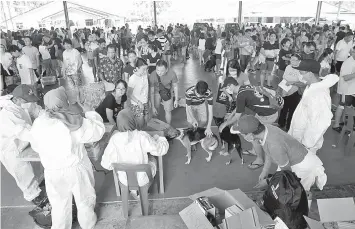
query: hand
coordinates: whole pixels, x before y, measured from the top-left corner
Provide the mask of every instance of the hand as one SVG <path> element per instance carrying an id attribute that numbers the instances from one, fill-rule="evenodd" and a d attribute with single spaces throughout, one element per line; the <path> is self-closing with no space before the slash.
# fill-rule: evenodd
<path id="1" fill-rule="evenodd" d="M 176 98 L 174 101 L 174 108 L 177 108 L 178 106 L 178 100 Z"/>
<path id="2" fill-rule="evenodd" d="M 258 182 L 258 184 L 257 184 L 252 188 L 262 189 L 266 188 L 268 186 L 267 179 L 263 179 L 263 180 Z"/>
<path id="3" fill-rule="evenodd" d="M 193 127 L 196 128 L 198 127 L 198 123 L 197 120 L 194 120 L 192 123 Z"/>
<path id="4" fill-rule="evenodd" d="M 222 123 L 219 128 L 219 132 L 221 133 L 226 126 L 225 123 Z"/>
<path id="5" fill-rule="evenodd" d="M 211 130 L 211 127 L 208 126 L 205 131 L 206 136 L 211 137 L 213 134 Z"/>
<path id="6" fill-rule="evenodd" d="M 265 179 L 267 178 L 267 173 L 266 173 L 263 171 L 262 171 L 259 177 L 259 183 Z"/>
<path id="7" fill-rule="evenodd" d="M 154 107 L 152 107 L 152 110 L 153 116 L 157 116 L 158 114 L 158 112 L 156 108 Z"/>
<path id="8" fill-rule="evenodd" d="M 137 104 L 142 111 L 144 108 L 144 106 L 142 102 L 141 101 L 137 101 Z"/>

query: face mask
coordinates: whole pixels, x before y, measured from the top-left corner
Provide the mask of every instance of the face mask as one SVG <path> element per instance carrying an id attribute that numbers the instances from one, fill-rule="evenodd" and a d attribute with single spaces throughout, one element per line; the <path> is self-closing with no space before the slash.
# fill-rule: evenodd
<path id="1" fill-rule="evenodd" d="M 227 89 L 226 87 L 226 92 L 229 94 L 233 94 L 233 91 L 228 87 Z"/>

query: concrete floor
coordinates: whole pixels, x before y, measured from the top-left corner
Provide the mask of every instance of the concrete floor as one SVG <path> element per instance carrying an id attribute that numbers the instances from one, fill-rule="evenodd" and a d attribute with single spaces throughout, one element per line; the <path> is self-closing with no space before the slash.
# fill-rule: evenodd
<path id="1" fill-rule="evenodd" d="M 171 146 L 168 153 L 164 158 L 165 194 L 158 194 L 156 187 L 152 188 L 150 199 L 162 199 L 180 197 L 185 197 L 197 192 L 214 187 L 225 189 L 232 189 L 239 188 L 245 191 L 252 191 L 261 170 L 252 171 L 248 169 L 246 165 L 241 165 L 238 156 L 234 155 L 235 160 L 230 166 L 225 165 L 226 160 L 223 156 L 219 156 L 217 152 L 213 155 L 212 161 L 208 163 L 205 160 L 206 154 L 199 146 L 197 151 L 193 153 L 193 157 L 190 165 L 185 165 L 185 158 L 186 150 L 179 142 L 175 141 Z M 325 141 L 323 147 L 318 154 L 323 162 L 328 176 L 328 184 L 332 184 L 336 185 L 343 184 L 355 183 L 355 153 L 347 157 L 344 156 L 343 145 L 338 148 L 334 147 L 336 143 L 338 134 L 330 129 L 325 135 Z M 16 185 L 13 179 L 1 164 L 1 207 L 3 221 L 2 228 L 34 228 L 28 224 L 32 219 L 26 215 L 32 205 L 24 200 L 20 191 Z M 200 80 L 205 80 L 209 85 L 211 89 L 215 92 L 217 88 L 217 81 L 215 76 L 211 73 L 204 72 L 203 67 L 198 65 L 198 60 L 190 59 L 186 65 L 173 60 L 173 68 L 177 74 L 179 79 L 179 97 L 183 97 L 186 89 Z M 97 202 L 102 203 L 112 203 L 119 200 L 115 194 L 112 172 L 106 175 L 97 172 L 96 179 Z M 176 127 L 186 127 L 186 116 L 184 107 L 173 110 L 173 116 L 172 125 Z M 128 224 L 122 225 L 106 226 L 101 228 L 138 228 L 143 219 L 136 219 L 130 222 L 130 227 L 127 227 Z M 174 215 L 169 220 L 169 225 L 181 225 L 181 221 L 179 217 Z M 152 226 L 143 228 L 167 228 L 164 219 L 160 219 L 161 226 L 152 224 Z M 37 174 L 41 168 L 37 163 L 33 163 Z M 243 148 L 248 148 L 251 146 L 247 142 L 243 141 Z M 246 164 L 255 159 L 251 157 L 246 157 Z M 160 114 L 160 118 L 164 120 L 164 114 Z M 216 108 L 215 112 L 223 112 Z M 217 127 L 212 130 L 217 133 Z M 16 221 L 16 226 L 10 224 Z M 174 228 L 185 228 L 183 226 Z"/>

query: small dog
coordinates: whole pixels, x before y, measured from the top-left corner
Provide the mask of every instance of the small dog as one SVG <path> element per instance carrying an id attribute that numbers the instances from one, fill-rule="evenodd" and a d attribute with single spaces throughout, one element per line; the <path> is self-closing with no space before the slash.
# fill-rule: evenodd
<path id="1" fill-rule="evenodd" d="M 213 151 L 217 148 L 219 144 L 218 137 L 214 134 L 213 133 L 212 137 L 206 137 L 205 132 L 206 128 L 196 127 L 198 128 L 178 128 L 176 129 L 172 127 L 171 127 L 164 130 L 164 135 L 168 140 L 177 139 L 182 143 L 187 150 L 187 160 L 185 164 L 190 164 L 191 160 L 191 148 L 198 143 L 201 143 L 202 148 L 208 153 L 208 157 L 206 159 L 207 162 L 211 161 L 212 155 L 212 151 Z"/>
<path id="2" fill-rule="evenodd" d="M 241 141 L 239 136 L 237 135 L 239 134 L 232 134 L 229 127 L 225 127 L 220 135 L 221 140 L 222 144 L 222 149 L 226 148 L 225 147 L 225 143 L 229 144 L 228 145 L 228 153 L 226 154 L 222 151 L 221 150 L 220 154 L 226 156 L 231 154 L 234 148 L 235 149 L 236 149 L 240 158 L 241 158 L 242 164 L 244 164 L 244 162 L 241 145 Z M 215 122 L 218 127 L 224 122 L 224 118 L 221 118 L 213 117 Z M 231 159 L 226 163 L 227 165 L 231 163 Z"/>

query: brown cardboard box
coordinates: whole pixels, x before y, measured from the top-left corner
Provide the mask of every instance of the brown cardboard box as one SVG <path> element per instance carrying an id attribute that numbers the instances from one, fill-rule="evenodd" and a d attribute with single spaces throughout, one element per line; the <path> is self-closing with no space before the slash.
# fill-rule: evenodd
<path id="1" fill-rule="evenodd" d="M 256 209 L 257 208 L 253 207 L 248 209 L 247 209 L 236 215 L 234 215 L 224 220 L 225 226 L 226 229 L 260 229 L 261 227 Z"/>
<path id="2" fill-rule="evenodd" d="M 233 206 L 231 205 L 236 205 L 240 206 L 244 209 L 255 208 L 255 213 L 258 217 L 260 226 L 264 226 L 273 225 L 274 222 L 268 214 L 264 212 L 243 192 L 239 189 L 225 191 L 217 188 L 213 188 L 190 196 L 190 199 L 195 200 L 199 197 L 204 196 L 208 197 L 209 201 L 218 209 L 220 213 L 224 213 L 227 208 Z M 189 229 L 214 229 L 196 203 L 193 203 L 179 213 L 182 219 L 186 225 Z M 232 222 L 229 228 L 235 228 Z"/>

